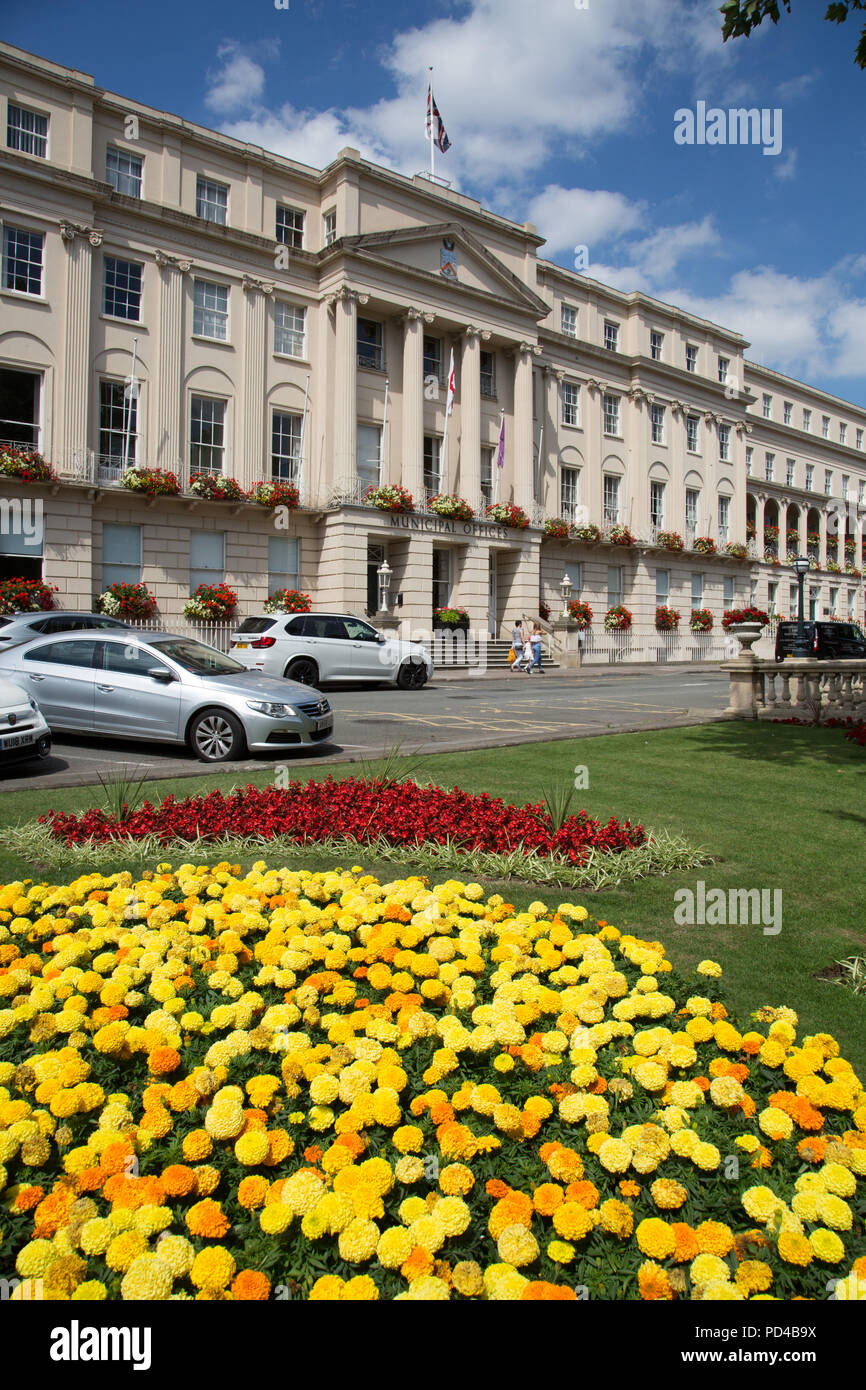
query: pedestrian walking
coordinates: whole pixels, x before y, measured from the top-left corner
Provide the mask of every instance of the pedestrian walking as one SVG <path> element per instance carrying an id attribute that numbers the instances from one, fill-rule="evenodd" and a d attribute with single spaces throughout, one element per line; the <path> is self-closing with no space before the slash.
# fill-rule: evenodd
<path id="1" fill-rule="evenodd" d="M 527 669 L 530 675 L 532 671 L 537 670 L 539 674 L 543 674 L 542 663 L 542 649 L 543 633 L 540 625 L 536 623 L 530 636 L 531 661 Z"/>
<path id="2" fill-rule="evenodd" d="M 519 618 L 514 620 L 511 637 L 512 648 L 515 654 L 515 658 L 512 664 L 511 668 L 512 674 L 521 668 L 521 662 L 524 652 L 525 642 L 523 629 L 521 619 Z"/>

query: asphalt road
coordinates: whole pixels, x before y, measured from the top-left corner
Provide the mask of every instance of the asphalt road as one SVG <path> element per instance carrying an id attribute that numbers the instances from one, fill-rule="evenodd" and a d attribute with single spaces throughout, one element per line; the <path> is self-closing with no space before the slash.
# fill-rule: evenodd
<path id="1" fill-rule="evenodd" d="M 21 763 L 1 770 L 0 791 L 94 783 L 126 766 L 157 780 L 221 771 L 251 771 L 281 763 L 289 767 L 375 757 L 401 743 L 403 752 L 452 751 L 700 722 L 719 715 L 727 704 L 728 680 L 726 673 L 694 667 L 662 670 L 551 674 L 543 677 L 506 674 L 481 678 L 435 680 L 421 691 L 402 691 L 392 688 L 333 687 L 326 692 L 335 710 L 335 742 L 304 752 L 288 752 L 217 765 L 201 764 L 185 748 L 61 734 L 54 743 L 51 757 L 41 763 Z"/>

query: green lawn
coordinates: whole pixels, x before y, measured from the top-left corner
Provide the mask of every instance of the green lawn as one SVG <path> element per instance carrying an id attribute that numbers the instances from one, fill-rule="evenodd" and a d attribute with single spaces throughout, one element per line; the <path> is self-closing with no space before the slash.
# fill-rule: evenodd
<path id="1" fill-rule="evenodd" d="M 575 803 L 605 821 L 612 815 L 683 835 L 710 850 L 719 862 L 702 870 L 634 883 L 622 889 L 580 895 L 593 915 L 664 943 L 675 966 L 685 971 L 707 956 L 723 963 L 729 1001 L 742 1020 L 763 1003 L 786 1004 L 798 1011 L 803 1031 L 831 1031 L 861 1075 L 866 1071 L 866 998 L 814 977 L 841 957 L 866 953 L 866 924 L 862 910 L 865 755 L 837 731 L 764 724 L 722 723 L 643 734 L 630 734 L 426 757 L 417 775 L 471 791 L 486 791 L 520 803 L 540 799 L 542 786 L 559 789 L 572 781 L 576 764 L 588 768 L 589 788 L 577 794 Z M 779 935 L 765 935 L 760 926 L 676 926 L 674 894 L 678 887 L 694 887 L 699 878 L 710 888 L 782 889 L 783 921 Z M 69 811 L 100 802 L 100 787 L 4 794 L 0 800 L 0 822 L 7 824 L 31 818 L 52 807 Z M 151 799 L 237 785 L 237 778 L 209 773 L 203 778 L 168 782 L 150 791 Z M 43 877 L 40 866 L 0 853 L 1 878 Z M 518 906 L 545 894 L 521 889 L 510 894 Z M 265 784 L 273 774 L 264 771 L 242 780 Z M 326 764 L 298 775 L 327 777 Z M 340 764 L 334 774 L 346 777 L 359 769 Z M 325 867 L 325 860 L 311 852 L 309 868 Z M 376 872 L 376 864 L 360 849 L 357 858 Z M 383 864 L 382 873 L 392 879 L 402 871 Z"/>

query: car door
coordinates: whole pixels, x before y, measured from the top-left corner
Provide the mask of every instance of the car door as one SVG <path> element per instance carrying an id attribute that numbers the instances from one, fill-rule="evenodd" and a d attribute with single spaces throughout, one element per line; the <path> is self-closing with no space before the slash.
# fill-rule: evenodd
<path id="1" fill-rule="evenodd" d="M 70 638 L 42 642 L 22 654 L 19 667 L 25 688 L 36 699 L 50 728 L 90 733 L 94 731 L 94 702 L 97 667 L 102 661 L 102 642 L 94 637 Z"/>
<path id="2" fill-rule="evenodd" d="M 379 639 L 379 633 L 363 620 L 348 617 L 343 621 L 352 649 L 350 656 L 351 667 L 350 674 L 360 679 L 371 680 L 387 680 L 393 676 L 393 661 L 383 661 L 383 644 Z"/>
<path id="3" fill-rule="evenodd" d="M 338 617 L 326 615 L 309 615 L 305 622 L 305 642 L 309 648 L 309 653 L 317 663 L 321 681 L 349 678 L 352 674 L 353 644 L 349 641 L 343 621 Z"/>
<path id="4" fill-rule="evenodd" d="M 181 682 L 174 669 L 149 647 L 128 638 L 105 639 L 102 669 L 97 674 L 94 711 L 96 727 L 108 735 L 145 739 L 175 741 L 179 740 Z M 151 670 L 161 671 L 163 680 L 150 675 Z"/>

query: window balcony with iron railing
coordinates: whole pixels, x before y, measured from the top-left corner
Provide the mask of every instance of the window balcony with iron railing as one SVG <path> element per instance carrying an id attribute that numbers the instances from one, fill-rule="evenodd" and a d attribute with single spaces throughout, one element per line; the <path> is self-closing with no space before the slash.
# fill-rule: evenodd
<path id="1" fill-rule="evenodd" d="M 384 352 L 384 348 L 378 345 L 368 344 L 363 345 L 359 344 L 357 352 L 357 364 L 360 369 L 382 372 L 386 371 L 386 364 Z"/>

